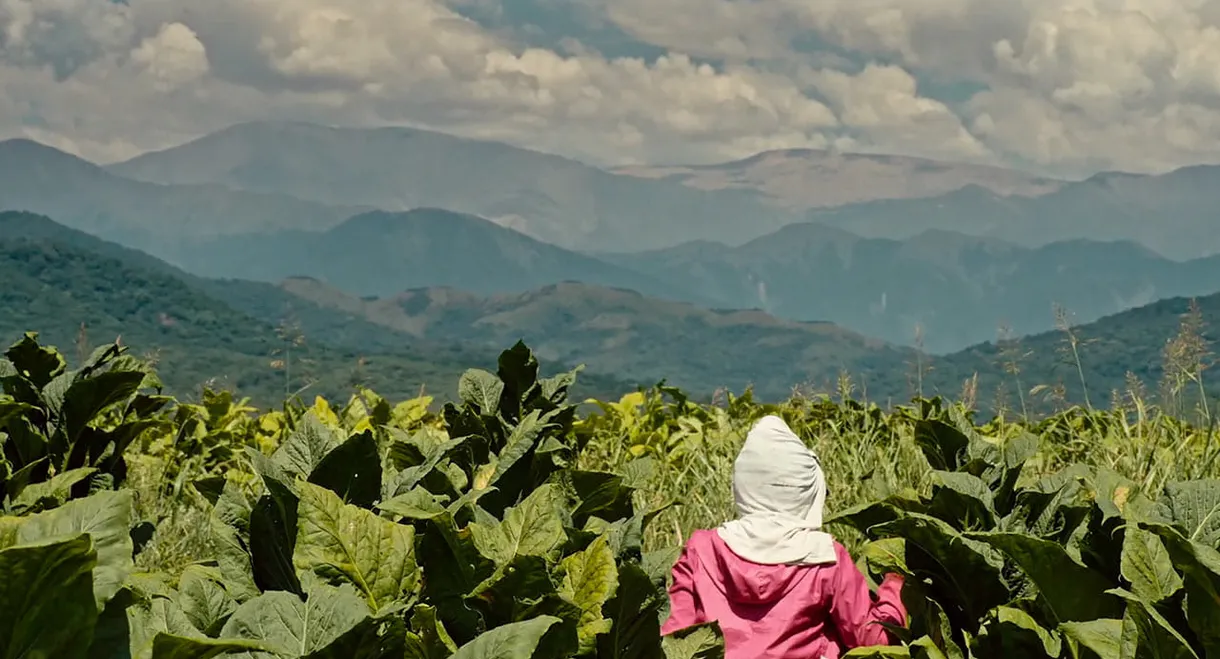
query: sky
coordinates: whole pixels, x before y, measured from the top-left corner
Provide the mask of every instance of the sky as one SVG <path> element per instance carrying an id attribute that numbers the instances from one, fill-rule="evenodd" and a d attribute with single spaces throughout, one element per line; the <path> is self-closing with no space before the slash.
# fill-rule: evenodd
<path id="1" fill-rule="evenodd" d="M 1220 0 L 0 0 L 0 138 L 28 137 L 102 163 L 177 144 L 242 121 L 281 119 L 345 126 L 404 125 L 502 141 L 603 165 L 707 163 L 737 159 L 770 149 L 802 147 L 908 155 L 1018 167 L 1047 174 L 1078 176 L 1104 170 L 1163 172 L 1183 165 L 1220 163 Z"/>

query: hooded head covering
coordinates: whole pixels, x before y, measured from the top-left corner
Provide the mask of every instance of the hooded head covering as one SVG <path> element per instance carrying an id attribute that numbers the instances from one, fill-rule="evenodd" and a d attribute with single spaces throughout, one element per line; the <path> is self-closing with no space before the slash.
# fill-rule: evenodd
<path id="1" fill-rule="evenodd" d="M 750 431 L 734 464 L 733 487 L 738 519 L 726 523 L 717 529 L 718 535 L 735 554 L 749 561 L 760 564 L 835 564 L 836 554 L 833 537 L 821 530 L 826 492 L 824 475 L 817 458 L 779 417 L 770 415 L 761 419 Z"/>

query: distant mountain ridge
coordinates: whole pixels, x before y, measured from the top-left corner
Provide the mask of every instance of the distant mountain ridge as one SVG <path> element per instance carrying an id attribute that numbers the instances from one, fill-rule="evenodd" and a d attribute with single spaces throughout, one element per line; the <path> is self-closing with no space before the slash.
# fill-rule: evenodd
<path id="1" fill-rule="evenodd" d="M 189 275 L 151 257 L 25 213 L 0 213 L 0 305 L 0 341 L 32 329 L 69 351 L 83 322 L 93 343 L 119 336 L 142 352 L 153 351 L 176 392 L 191 391 L 209 379 L 269 403 L 294 391 L 274 362 L 284 358 L 283 347 L 299 335 L 308 338 L 292 350 L 302 369 L 320 377 L 304 391 L 340 395 L 358 381 L 394 396 L 415 394 L 421 385 L 449 394 L 458 374 L 467 367 L 493 364 L 495 352 L 524 337 L 546 363 L 586 362 L 582 392 L 611 397 L 664 377 L 704 400 L 721 385 L 738 391 L 750 383 L 764 399 L 784 398 L 794 385 L 831 390 L 841 370 L 851 376 L 857 395 L 883 403 L 903 402 L 918 392 L 958 395 L 977 373 L 977 382 L 966 387 L 987 410 L 1003 389 L 1013 407 L 1019 385 L 1032 409 L 1045 410 L 1052 402 L 1030 392 L 1038 385 L 1062 386 L 1066 403 L 1084 401 L 1074 362 L 1064 359 L 1065 333 L 1052 331 L 1005 343 L 988 342 L 948 355 L 931 357 L 873 340 L 832 324 L 785 321 L 756 310 L 709 310 L 617 289 L 574 283 L 555 284 L 522 293 L 481 296 L 444 287 L 414 290 L 383 298 L 359 298 L 306 278 L 289 279 L 277 285 L 237 280 L 211 280 Z M 1152 392 L 1163 375 L 1165 343 L 1174 336 L 1188 306 L 1185 298 L 1174 297 L 1072 328 L 1093 404 L 1128 385 L 1128 372 Z M 1201 298 L 1203 340 L 1214 345 L 1220 314 L 1219 293 Z M 1020 362 L 1016 375 L 1009 361 Z"/>
<path id="2" fill-rule="evenodd" d="M 285 290 L 316 303 L 425 339 L 458 336 L 477 345 L 497 345 L 523 337 L 539 354 L 561 362 L 580 361 L 593 370 L 648 383 L 664 379 L 702 396 L 721 386 L 737 392 L 750 385 L 764 398 L 784 398 L 797 384 L 830 388 L 841 370 L 869 377 L 913 357 L 913 352 L 870 339 L 830 323 L 800 323 L 776 318 L 756 310 L 713 310 L 647 297 L 635 292 L 571 282 L 550 285 L 522 293 L 481 296 L 450 288 L 417 289 L 381 299 L 359 299 L 303 277 L 282 282 Z"/>
<path id="3" fill-rule="evenodd" d="M 1137 243 L 1072 240 L 1031 248 L 996 239 L 932 229 L 901 240 L 863 238 L 835 226 L 801 222 L 735 248 L 702 241 L 663 250 L 624 254 L 600 254 L 601 258 L 713 299 L 715 305 L 739 308 L 758 307 L 783 318 L 830 321 L 895 344 L 913 345 L 919 327 L 925 349 L 946 353 L 995 338 L 1002 325 L 1018 336 L 1046 331 L 1055 327 L 1054 305 L 1059 305 L 1082 323 L 1168 297 L 1204 295 L 1220 289 L 1220 255 L 1186 262 L 1172 261 Z"/>
<path id="4" fill-rule="evenodd" d="M 0 210 L 26 211 L 56 217 L 65 225 L 145 250 L 174 262 L 183 251 L 183 244 L 200 237 L 251 232 L 259 227 L 314 229 L 330 227 L 368 207 L 359 206 L 333 207 L 307 202 L 287 195 L 234 190 L 213 184 L 166 186 L 123 178 L 82 159 L 32 141 L 19 139 L 0 142 Z"/>
<path id="5" fill-rule="evenodd" d="M 568 365 L 568 356 L 590 365 L 585 380 L 600 394 L 613 395 L 666 378 L 705 398 L 722 385 L 741 389 L 752 383 L 769 397 L 782 398 L 799 382 L 832 379 L 838 368 L 863 369 L 902 351 L 829 324 L 793 323 L 750 311 L 716 312 L 619 289 L 573 283 L 550 285 L 526 292 L 485 297 L 443 288 L 412 291 L 386 300 L 369 300 L 347 295 L 313 280 L 291 279 L 280 287 L 251 281 L 207 279 L 184 273 L 147 255 L 56 224 L 48 218 L 24 213 L 0 213 L 0 278 L 7 284 L 0 297 L 8 315 L 0 321 L 0 339 L 36 329 L 60 346 L 71 345 L 82 322 L 96 341 L 122 334 L 128 343 L 160 352 L 176 388 L 192 388 L 209 378 L 268 398 L 285 375 L 272 366 L 292 336 L 307 336 L 309 347 L 294 347 L 324 379 L 320 386 L 334 393 L 363 368 L 368 378 L 389 393 L 453 385 L 462 369 L 494 361 L 493 355 L 524 337 L 546 363 Z"/>
<path id="6" fill-rule="evenodd" d="M 429 206 L 481 216 L 546 242 L 572 249 L 592 248 L 633 249 L 671 245 L 684 241 L 696 230 L 730 242 L 744 240 L 800 218 L 798 214 L 771 206 L 754 190 L 705 191 L 671 183 L 615 174 L 577 161 L 497 143 L 408 128 L 334 128 L 298 122 L 254 122 L 233 126 L 170 149 L 143 155 L 108 167 L 110 172 L 134 179 L 165 184 L 218 184 L 237 189 L 279 193 L 330 205 L 366 205 L 393 212 Z"/>
<path id="7" fill-rule="evenodd" d="M 845 229 L 866 237 L 897 239 L 909 238 L 932 228 L 1006 240 L 1031 248 L 1072 239 L 1137 242 L 1167 257 L 1182 260 L 1220 254 L 1220 213 L 1220 166 L 1190 166 L 1157 176 L 1105 172 L 1083 181 L 1065 184 L 1059 189 L 1037 197 L 1002 196 L 975 184 L 937 197 L 901 200 L 881 200 L 809 212 L 808 220 Z"/>
<path id="8" fill-rule="evenodd" d="M 695 189 L 751 189 L 760 191 L 777 206 L 800 210 L 834 207 L 882 199 L 904 199 L 934 197 L 971 185 L 983 187 L 998 195 L 1037 196 L 1059 189 L 1065 182 L 998 167 L 938 161 L 924 158 L 861 153 L 847 153 L 809 149 L 783 149 L 763 152 L 740 160 L 708 165 L 636 166 L 614 168 L 614 172 L 647 178 L 661 178 L 676 181 Z"/>
<path id="9" fill-rule="evenodd" d="M 411 288 L 447 286 L 482 294 L 521 292 L 568 280 L 603 286 L 631 289 L 648 295 L 706 303 L 701 295 L 642 273 L 543 242 L 478 217 L 440 209 L 422 208 L 400 213 L 374 211 L 357 215 L 323 232 L 288 231 L 216 239 L 199 243 L 191 254 L 183 256 L 186 269 L 211 277 L 229 277 L 273 282 L 300 275 L 317 278 L 352 294 L 386 296 Z"/>

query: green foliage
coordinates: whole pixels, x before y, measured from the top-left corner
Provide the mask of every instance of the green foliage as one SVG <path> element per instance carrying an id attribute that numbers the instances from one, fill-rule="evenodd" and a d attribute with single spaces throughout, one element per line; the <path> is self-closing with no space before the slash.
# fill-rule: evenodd
<path id="1" fill-rule="evenodd" d="M 417 401 L 394 407 L 367 391 L 336 412 L 320 399 L 312 408 L 291 407 L 253 422 L 243 406 L 224 395 L 210 395 L 202 406 L 184 405 L 148 418 L 168 425 L 169 443 L 159 437 L 144 444 L 155 453 L 181 451 L 188 461 L 175 473 L 201 475 L 189 489 L 208 503 L 214 555 L 174 573 L 141 573 L 135 569 L 134 512 L 130 490 L 100 491 L 34 514 L 0 518 L 0 564 L 8 571 L 0 602 L 12 631 L 0 641 L 0 656 L 90 656 L 122 646 L 133 657 L 425 657 L 668 656 L 703 656 L 720 641 L 711 629 L 663 646 L 658 630 L 666 584 L 641 546 L 649 511 L 635 510 L 631 487 L 617 474 L 573 469 L 582 442 L 572 430 L 576 409 L 566 399 L 577 372 L 542 379 L 533 353 L 520 344 L 500 355 L 498 373 L 468 370 L 459 386 L 463 401 L 444 406 L 440 430 Z M 59 354 L 38 347 L 31 338 L 10 356 L 23 381 L 45 389 L 64 368 Z M 96 414 L 135 393 L 117 380 L 96 395 L 108 405 L 86 406 Z M 44 624 L 54 605 L 69 624 Z M 20 600 L 27 588 L 38 601 Z"/>
<path id="2" fill-rule="evenodd" d="M 1156 499 L 1136 483 L 1105 469 L 1076 465 L 1046 476 L 1025 476 L 1024 469 L 1038 451 L 1037 438 L 1024 434 L 1001 438 L 984 437 L 960 417 L 956 423 L 924 418 L 915 423 L 915 435 L 933 471 L 931 492 L 920 496 L 896 495 L 847 509 L 830 522 L 852 526 L 874 541 L 862 551 L 874 573 L 897 572 L 906 576 L 906 599 L 913 604 L 906 651 L 911 655 L 975 656 L 1076 657 L 1083 646 L 1101 657 L 1154 656 L 1211 656 L 1215 651 L 1216 600 L 1200 597 L 1220 584 L 1220 539 L 1212 519 L 1220 513 L 1220 480 L 1169 482 Z M 1188 579 L 1194 579 L 1196 597 L 1183 592 Z"/>
<path id="3" fill-rule="evenodd" d="M 1166 417 L 1132 424 L 1125 413 L 1072 410 L 1032 425 L 995 420 L 979 426 L 964 406 L 926 398 L 890 413 L 851 400 L 795 399 L 779 406 L 758 404 L 748 395 L 702 406 L 666 385 L 629 395 L 582 419 L 568 397 L 578 372 L 543 379 L 535 356 L 521 342 L 501 354 L 495 372 L 470 369 L 458 381 L 459 398 L 434 414 L 430 397 L 393 403 L 365 389 L 334 408 L 323 398 L 260 414 L 228 392 L 205 391 L 201 404 L 181 404 L 155 393 L 160 383 L 149 367 L 114 345 L 98 351 L 77 370 L 31 335 L 14 345 L 0 364 L 0 438 L 5 494 L 0 530 L 0 656 L 112 657 L 387 658 L 633 656 L 722 657 L 724 640 L 714 624 L 660 638 L 659 629 L 667 610 L 666 578 L 686 531 L 731 516 L 730 464 L 751 424 L 764 413 L 780 414 L 820 452 L 830 485 L 835 527 L 871 576 L 902 573 L 911 621 L 895 647 L 855 649 L 849 656 L 1207 657 L 1220 653 L 1220 490 L 1213 461 L 1217 433 Z M 177 550 L 172 539 L 189 530 L 207 541 L 189 553 Z"/>
<path id="4" fill-rule="evenodd" d="M 97 349 L 77 370 L 67 370 L 66 362 L 58 352 L 40 345 L 32 332 L 4 352 L 5 361 L 0 362 L 0 380 L 5 396 L 0 401 L 0 436 L 4 437 L 0 474 L 5 509 L 18 514 L 56 507 L 65 501 L 97 490 L 118 488 L 127 476 L 126 449 L 143 433 L 164 421 L 155 414 L 171 400 L 166 397 L 139 391 L 160 384 L 145 364 L 125 355 L 125 348 L 116 344 Z"/>

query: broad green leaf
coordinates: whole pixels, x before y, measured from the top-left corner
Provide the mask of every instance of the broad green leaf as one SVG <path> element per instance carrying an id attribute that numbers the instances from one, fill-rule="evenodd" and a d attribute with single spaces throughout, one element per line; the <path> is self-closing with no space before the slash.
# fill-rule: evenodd
<path id="1" fill-rule="evenodd" d="M 949 656 L 927 636 L 923 636 L 909 643 L 908 649 L 914 659 L 949 659 Z M 956 646 L 952 646 L 952 651 L 958 651 L 956 656 L 960 656 L 960 652 Z"/>
<path id="2" fill-rule="evenodd" d="M 1113 593 L 1127 601 L 1127 607 L 1123 618 L 1121 638 L 1121 657 L 1126 657 L 1166 659 L 1200 659 L 1188 642 L 1152 604 L 1125 590 L 1115 589 Z"/>
<path id="3" fill-rule="evenodd" d="M 888 538 L 867 543 L 860 552 L 860 556 L 872 570 L 875 575 L 881 575 L 889 573 L 911 576 L 910 570 L 906 564 L 906 544 L 903 538 Z"/>
<path id="4" fill-rule="evenodd" d="M 260 592 L 255 582 L 251 556 L 242 543 L 237 530 L 221 521 L 215 513 L 208 518 L 210 535 L 213 541 L 215 559 L 219 570 L 224 577 L 227 591 L 239 602 L 255 597 Z"/>
<path id="5" fill-rule="evenodd" d="M 500 400 L 504 390 L 504 382 L 494 374 L 481 369 L 469 369 L 460 377 L 458 387 L 458 395 L 461 400 L 477 408 L 480 414 L 487 416 L 495 416 L 499 410 Z"/>
<path id="6" fill-rule="evenodd" d="M 131 491 L 102 492 L 69 502 L 60 507 L 27 517 L 17 530 L 15 539 L 18 544 L 30 544 L 49 539 L 82 533 L 90 534 L 97 558 L 93 574 L 93 587 L 98 611 L 102 610 L 105 604 L 120 588 L 133 567 L 133 545 L 129 532 L 132 516 L 132 500 Z"/>
<path id="7" fill-rule="evenodd" d="M 397 515 L 410 520 L 425 520 L 432 519 L 446 512 L 445 498 L 434 494 L 422 487 L 416 487 L 408 491 L 376 505 L 377 510 L 393 515 Z"/>
<path id="8" fill-rule="evenodd" d="M 106 407 L 133 396 L 145 378 L 143 372 L 127 371 L 110 371 L 75 381 L 68 387 L 63 399 L 63 429 L 68 445 L 75 444 L 85 427 Z"/>
<path id="9" fill-rule="evenodd" d="M 1122 639 L 1123 621 L 1119 619 L 1100 619 L 1090 621 L 1062 623 L 1059 630 L 1071 641 L 1089 650 L 1100 659 L 1120 659 L 1122 655 Z"/>
<path id="10" fill-rule="evenodd" d="M 307 601 L 292 593 L 281 591 L 268 592 L 244 603 L 235 611 L 222 630 L 221 639 L 241 639 L 259 642 L 273 652 L 291 657 L 301 657 L 324 648 L 369 617 L 368 606 L 351 587 L 337 588 L 324 586 L 310 589 Z"/>
<path id="11" fill-rule="evenodd" d="M 914 440 L 923 452 L 933 469 L 945 471 L 957 471 L 962 466 L 969 443 L 969 438 L 957 429 L 943 422 L 934 420 L 920 420 L 915 423 L 914 432 Z"/>
<path id="12" fill-rule="evenodd" d="M 648 524 L 659 514 L 670 508 L 674 504 L 668 504 L 644 513 L 635 514 L 628 518 L 609 523 L 598 517 L 590 517 L 582 530 L 597 535 L 607 535 L 610 547 L 616 557 L 621 557 L 627 555 L 636 556 L 642 551 L 644 542 L 644 531 Z"/>
<path id="13" fill-rule="evenodd" d="M 97 471 L 93 468 L 79 468 L 57 474 L 47 481 L 31 484 L 21 490 L 20 494 L 14 499 L 11 508 L 18 513 L 27 513 L 59 506 L 69 498 L 71 488 Z"/>
<path id="14" fill-rule="evenodd" d="M 653 583 L 662 588 L 666 587 L 673 568 L 679 557 L 682 550 L 682 546 L 674 546 L 642 553 L 640 564 Z"/>
<path id="15" fill-rule="evenodd" d="M 550 424 L 542 418 L 538 410 L 534 410 L 513 427 L 502 450 L 497 455 L 495 470 L 491 476 L 488 485 L 496 485 L 500 480 L 516 463 L 533 449 L 539 436 Z"/>
<path id="16" fill-rule="evenodd" d="M 415 488 L 437 469 L 438 465 L 455 450 L 467 443 L 467 438 L 458 438 L 430 447 L 420 463 L 405 467 L 398 473 L 393 482 L 389 483 L 392 487 L 389 494 L 395 496 L 405 493 Z M 395 442 L 390 449 L 390 461 L 395 461 L 396 447 L 399 453 L 405 452 L 405 447 L 412 446 L 406 442 Z M 402 464 L 408 461 L 399 459 L 397 463 Z"/>
<path id="17" fill-rule="evenodd" d="M 1220 479 L 1202 479 L 1198 480 L 1170 483 L 1166 485 L 1161 500 L 1174 524 L 1182 528 L 1188 538 L 1213 548 L 1220 548 Z"/>
<path id="18" fill-rule="evenodd" d="M 185 615 L 197 629 L 210 636 L 216 636 L 228 618 L 237 608 L 237 602 L 224 588 L 222 575 L 216 570 L 194 565 L 186 568 L 181 575 L 175 600 Z"/>
<path id="19" fill-rule="evenodd" d="M 996 519 L 992 492 L 982 480 L 968 473 L 940 471 L 934 471 L 932 475 L 933 493 L 929 503 L 928 513 L 945 521 L 960 529 L 990 530 L 996 526 Z"/>
<path id="20" fill-rule="evenodd" d="M 427 605 L 419 605 L 415 609 L 411 618 L 411 626 L 419 640 L 420 659 L 438 659 L 447 658 L 457 651 L 457 646 L 437 617 L 435 608 Z"/>
<path id="21" fill-rule="evenodd" d="M 159 631 L 153 639 L 151 659 L 207 659 L 238 652 L 264 650 L 263 646 L 256 642 L 236 640 L 222 640 L 177 636 Z"/>
<path id="22" fill-rule="evenodd" d="M 1172 559 L 1175 567 L 1181 571 L 1186 591 L 1185 610 L 1187 622 L 1198 638 L 1206 656 L 1220 656 L 1220 552 L 1199 543 L 1188 540 L 1176 528 L 1165 525 L 1142 524 L 1142 526 L 1159 536 Z"/>
<path id="23" fill-rule="evenodd" d="M 693 626 L 668 635 L 662 639 L 662 647 L 666 659 L 723 659 L 725 652 L 724 639 L 718 623 L 714 622 Z"/>
<path id="24" fill-rule="evenodd" d="M 31 382 L 35 387 L 41 388 L 66 369 L 66 360 L 57 350 L 43 346 L 38 343 L 36 333 L 28 332 L 20 340 L 8 348 L 4 355 L 20 375 Z"/>
<path id="25" fill-rule="evenodd" d="M 388 620 L 365 619 L 325 647 L 305 655 L 303 659 L 403 659 L 407 649 L 407 632 L 405 623 L 399 616 Z"/>
<path id="26" fill-rule="evenodd" d="M 582 613 L 578 629 L 579 650 L 582 655 L 594 649 L 597 635 L 610 631 L 612 622 L 603 617 L 602 607 L 614 594 L 618 586 L 617 569 L 614 556 L 605 536 L 600 536 L 584 550 L 573 554 L 563 559 L 560 565 L 564 575 L 559 590 L 561 596 L 580 608 Z"/>
<path id="27" fill-rule="evenodd" d="M 1000 606 L 991 612 L 992 617 L 985 636 L 980 637 L 980 643 L 988 643 L 988 650 L 996 656 L 1038 656 L 1043 653 L 1049 657 L 1059 657 L 1061 649 L 1061 640 L 1056 633 L 1046 630 L 1025 611 L 1009 606 Z"/>
<path id="28" fill-rule="evenodd" d="M 904 646 L 869 646 L 854 648 L 842 655 L 843 659 L 904 659 L 912 656 L 910 649 Z"/>
<path id="29" fill-rule="evenodd" d="M 531 659 L 545 634 L 555 625 L 561 621 L 557 618 L 548 616 L 541 616 L 533 619 L 494 628 L 480 635 L 470 642 L 460 647 L 451 659 Z"/>
<path id="30" fill-rule="evenodd" d="M 127 609 L 130 655 L 131 659 L 150 659 L 152 655 L 154 638 L 160 633 L 187 638 L 205 639 L 205 635 L 197 629 L 173 599 L 156 597 L 145 600 L 136 598 Z"/>
<path id="31" fill-rule="evenodd" d="M 507 563 L 497 566 L 494 572 L 469 593 L 467 599 L 484 613 L 484 620 L 489 627 L 519 620 L 529 616 L 533 604 L 546 597 L 554 595 L 556 591 L 555 585 L 551 579 L 547 563 L 541 556 L 517 556 Z"/>
<path id="32" fill-rule="evenodd" d="M 374 612 L 396 603 L 407 604 L 415 595 L 419 584 L 420 574 L 414 551 L 414 527 L 391 522 L 359 507 L 343 503 L 335 493 L 321 486 L 305 483 L 300 485 L 299 529 L 294 560 L 297 569 L 312 572 L 330 582 L 349 582 L 362 593 Z"/>
<path id="33" fill-rule="evenodd" d="M 272 463 L 292 476 L 307 478 L 322 461 L 328 453 L 338 447 L 342 441 L 341 431 L 325 425 L 312 410 L 302 417 L 295 430 L 271 457 Z"/>
<path id="34" fill-rule="evenodd" d="M 439 609 L 438 613 L 446 628 L 456 640 L 468 640 L 479 633 L 484 626 L 481 617 L 466 601 L 467 596 L 496 571 L 497 565 L 480 553 L 473 541 L 469 529 L 458 529 L 452 514 L 447 512 L 427 521 L 418 541 L 418 561 L 426 577 L 423 581 L 425 600 Z"/>
<path id="35" fill-rule="evenodd" d="M 906 562 L 914 576 L 931 578 L 930 588 L 952 621 L 959 625 L 973 624 L 992 608 L 1008 601 L 1011 596 L 1001 576 L 1002 561 L 1001 554 L 987 544 L 962 534 L 940 519 L 915 513 L 903 513 L 898 519 L 873 528 L 874 533 L 882 537 L 900 537 L 906 540 Z"/>
<path id="36" fill-rule="evenodd" d="M 472 523 L 469 527 L 475 545 L 482 554 L 499 564 L 509 563 L 515 556 L 549 556 L 567 539 L 558 510 L 559 505 L 557 489 L 552 484 L 546 484 L 537 489 L 518 505 L 507 511 L 502 522 L 494 526 Z"/>
<path id="37" fill-rule="evenodd" d="M 661 655 L 659 644 L 660 632 L 659 612 L 668 599 L 664 591 L 659 591 L 640 567 L 632 563 L 621 563 L 619 567 L 619 586 L 615 595 L 603 608 L 603 614 L 613 622 L 610 632 L 597 636 L 597 656 L 624 659 L 653 659 Z"/>
<path id="38" fill-rule="evenodd" d="M 93 593 L 93 569 L 98 559 L 88 535 L 77 535 L 68 539 L 15 546 L 0 551 L 0 575 L 4 576 L 0 589 L 0 657 L 15 659 L 40 657 L 60 659 L 85 658 L 99 613 Z"/>
<path id="39" fill-rule="evenodd" d="M 1121 610 L 1121 605 L 1106 593 L 1114 584 L 1103 575 L 1074 561 L 1060 545 L 1040 538 L 1014 533 L 973 533 L 966 536 L 992 545 L 1007 554 L 1033 582 L 1058 622 L 1081 621 L 1107 617 Z"/>
<path id="40" fill-rule="evenodd" d="M 264 477 L 267 493 L 259 498 L 251 513 L 249 543 L 250 557 L 254 581 L 263 591 L 282 590 L 300 594 L 302 589 L 293 565 L 293 553 L 297 543 L 300 504 L 296 495 L 282 482 L 274 478 Z"/>
<path id="41" fill-rule="evenodd" d="M 1138 596 L 1152 603 L 1157 603 L 1173 595 L 1184 585 L 1182 579 L 1175 570 L 1169 554 L 1158 536 L 1146 530 L 1133 526 L 1128 526 L 1125 531 L 1121 562 L 1121 574 L 1131 585 L 1131 590 Z"/>
<path id="42" fill-rule="evenodd" d="M 539 370 L 538 361 L 524 342 L 519 340 L 513 347 L 501 353 L 498 360 L 497 377 L 503 382 L 509 407 L 499 411 L 501 418 L 516 419 L 523 413 L 522 404 L 535 394 Z"/>
<path id="43" fill-rule="evenodd" d="M 926 512 L 926 506 L 922 503 L 909 496 L 903 495 L 889 497 L 882 501 L 857 505 L 843 510 L 824 519 L 825 525 L 840 524 L 848 526 L 872 538 L 876 536 L 870 531 L 875 527 L 897 520 L 907 512 Z"/>
<path id="44" fill-rule="evenodd" d="M 567 484 L 575 495 L 579 503 L 572 513 L 573 523 L 580 525 L 585 524 L 590 517 L 596 516 L 608 521 L 613 521 L 630 517 L 633 513 L 632 498 L 632 490 L 624 485 L 623 477 L 613 473 L 572 470 L 561 472 Z"/>
<path id="45" fill-rule="evenodd" d="M 382 467 L 378 446 L 372 432 L 367 430 L 351 437 L 342 444 L 325 455 L 309 475 L 309 482 L 325 487 L 336 493 L 346 502 L 366 508 L 371 507 L 381 496 Z"/>

